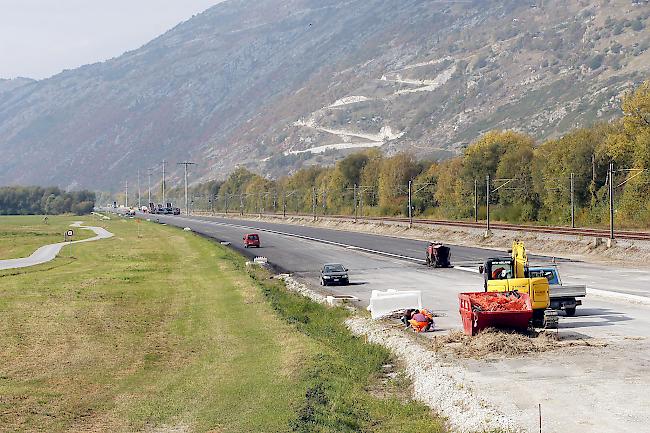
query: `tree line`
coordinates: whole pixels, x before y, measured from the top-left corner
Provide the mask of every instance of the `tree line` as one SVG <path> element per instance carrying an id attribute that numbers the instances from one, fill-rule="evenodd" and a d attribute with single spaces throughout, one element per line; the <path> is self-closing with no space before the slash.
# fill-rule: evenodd
<path id="1" fill-rule="evenodd" d="M 0 214 L 5 215 L 54 215 L 70 213 L 81 215 L 90 213 L 93 209 L 95 204 L 95 193 L 90 191 L 80 191 L 66 192 L 56 187 L 22 186 L 11 186 L 7 187 L 0 187 Z"/>
<path id="2" fill-rule="evenodd" d="M 411 183 L 412 209 L 415 216 L 454 219 L 486 218 L 488 192 L 490 196 L 490 216 L 496 220 L 512 222 L 538 222 L 548 224 L 570 224 L 572 204 L 577 225 L 602 225 L 609 219 L 609 166 L 613 162 L 612 183 L 617 222 L 629 226 L 649 227 L 650 221 L 650 82 L 645 82 L 622 99 L 622 118 L 609 122 L 598 123 L 590 127 L 577 129 L 561 137 L 548 140 L 537 146 L 533 138 L 517 131 L 490 131 L 479 138 L 458 157 L 442 161 L 422 161 L 407 153 L 385 156 L 376 149 L 351 154 L 332 167 L 306 167 L 274 181 L 243 168 L 236 169 L 225 181 L 199 185 L 192 189 L 193 208 L 223 211 L 347 214 L 395 216 L 408 214 L 408 190 Z"/>

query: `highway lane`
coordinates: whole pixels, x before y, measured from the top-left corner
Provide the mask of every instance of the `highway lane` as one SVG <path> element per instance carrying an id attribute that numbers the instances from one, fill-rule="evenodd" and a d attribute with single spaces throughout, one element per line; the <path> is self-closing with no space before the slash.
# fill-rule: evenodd
<path id="1" fill-rule="evenodd" d="M 366 249 L 374 250 L 406 257 L 420 261 L 424 260 L 426 248 L 429 242 L 428 240 L 415 240 L 396 237 L 337 230 L 325 228 L 252 220 L 192 215 L 191 220 L 210 221 L 243 226 L 262 231 L 273 231 L 326 240 Z M 452 260 L 456 265 L 476 265 L 491 257 L 508 255 L 506 252 L 492 249 L 450 245 L 440 240 L 451 248 Z M 547 263 L 551 261 L 553 257 L 533 255 L 529 255 L 529 259 L 534 262 Z M 156 215 L 156 218 L 166 218 L 169 216 Z"/>
<path id="2" fill-rule="evenodd" d="M 466 370 L 467 382 L 475 389 L 489 389 L 499 407 L 507 408 L 526 426 L 534 432 L 537 404 L 543 403 L 546 432 L 642 432 L 650 422 L 650 401 L 644 397 L 650 383 L 650 375 L 645 373 L 650 365 L 650 347 L 646 344 L 650 334 L 650 307 L 589 296 L 574 318 L 561 316 L 559 334 L 565 342 L 585 339 L 603 347 L 571 347 L 542 354 L 488 360 L 457 360 Z M 233 248 L 251 257 L 258 255 L 268 257 L 271 263 L 292 272 L 304 282 L 318 289 L 318 268 L 324 262 L 340 261 L 352 269 L 350 286 L 327 287 L 327 292 L 358 296 L 363 307 L 367 302 L 372 289 L 417 289 L 422 291 L 424 304 L 442 317 L 436 317 L 437 330 L 459 329 L 461 325 L 457 297 L 458 292 L 482 290 L 482 280 L 479 274 L 453 269 L 429 269 L 416 260 L 373 254 L 358 248 L 385 246 L 387 254 L 399 253 L 405 244 L 411 245 L 413 258 L 417 260 L 422 242 L 345 232 L 330 234 L 331 230 L 266 223 L 197 217 L 154 216 L 167 224 L 190 228 L 198 233 L 231 243 Z M 263 248 L 247 250 L 242 247 L 242 235 L 252 231 L 260 231 Z M 464 247 L 456 252 L 471 260 L 486 257 L 494 252 Z M 327 243 L 295 236 L 311 237 L 322 236 Z M 512 380 L 504 380 L 503 372 L 507 372 Z"/>
<path id="3" fill-rule="evenodd" d="M 307 226 L 233 218 L 198 216 L 190 216 L 193 221 L 204 221 L 243 226 L 252 231 L 280 232 L 303 237 L 319 239 L 383 253 L 412 260 L 418 263 L 424 263 L 424 253 L 429 240 L 417 240 Z M 532 265 L 547 265 L 555 260 L 566 283 L 577 284 L 584 284 L 591 289 L 621 293 L 636 296 L 647 297 L 650 304 L 650 269 L 633 269 L 614 266 L 605 267 L 601 265 L 531 254 L 529 258 Z M 438 239 L 451 249 L 452 261 L 454 265 L 475 270 L 486 258 L 507 255 L 505 251 L 473 247 L 459 246 L 446 243 L 444 239 Z M 159 218 L 170 218 L 167 216 L 155 216 Z"/>
<path id="4" fill-rule="evenodd" d="M 327 293 L 352 295 L 358 297 L 362 306 L 368 305 L 371 291 L 375 289 L 422 290 L 424 304 L 444 316 L 438 320 L 442 329 L 459 328 L 457 295 L 462 292 L 482 290 L 483 281 L 479 274 L 457 269 L 430 269 L 423 265 L 423 259 L 416 255 L 416 251 L 423 251 L 428 242 L 400 238 L 348 232 L 313 227 L 226 218 L 170 216 L 156 215 L 160 221 L 183 227 L 187 226 L 198 232 L 229 243 L 241 252 L 250 256 L 262 255 L 281 270 L 293 273 L 313 285 L 317 285 L 320 265 L 327 262 L 342 262 L 351 269 L 351 286 L 332 286 L 327 288 Z M 603 325 L 630 321 L 616 314 L 622 304 L 626 309 L 635 308 L 628 303 L 608 300 L 589 296 L 575 318 L 563 318 L 561 325 L 580 334 L 585 327 L 589 329 L 588 335 L 594 337 L 608 337 L 610 328 Z M 491 256 L 503 254 L 503 252 L 478 248 L 451 246 L 454 257 L 461 256 L 469 263 L 477 263 Z M 635 328 L 634 335 L 650 333 L 650 323 L 641 310 L 635 310 L 637 319 L 626 327 Z M 250 250 L 243 249 L 242 236 L 252 230 L 260 233 L 263 248 Z M 560 268 L 568 266 L 593 267 L 591 275 L 598 271 L 606 275 L 614 270 L 609 269 L 603 270 L 594 265 L 570 262 L 560 262 Z M 630 285 L 634 289 L 643 284 L 645 274 L 641 273 L 641 280 L 632 279 Z M 532 262 L 546 260 L 542 255 L 531 258 Z M 584 282 L 579 278 L 572 278 L 570 282 Z M 378 254 L 370 251 L 379 251 L 386 255 Z M 628 283 L 617 282 L 623 287 Z M 633 278 L 640 278 L 637 272 Z"/>

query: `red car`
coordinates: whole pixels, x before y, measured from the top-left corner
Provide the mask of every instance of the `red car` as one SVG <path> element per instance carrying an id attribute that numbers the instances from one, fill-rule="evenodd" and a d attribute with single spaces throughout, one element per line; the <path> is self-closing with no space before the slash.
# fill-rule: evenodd
<path id="1" fill-rule="evenodd" d="M 248 234 L 243 237 L 244 247 L 246 248 L 253 247 L 260 248 L 260 239 L 258 234 L 252 233 L 254 234 Z"/>

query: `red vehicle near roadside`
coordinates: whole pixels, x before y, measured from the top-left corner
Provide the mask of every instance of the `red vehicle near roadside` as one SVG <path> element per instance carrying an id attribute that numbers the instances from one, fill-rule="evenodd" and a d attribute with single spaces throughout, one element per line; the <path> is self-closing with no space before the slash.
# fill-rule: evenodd
<path id="1" fill-rule="evenodd" d="M 246 248 L 253 247 L 260 248 L 260 238 L 258 234 L 252 233 L 254 234 L 248 234 L 243 237 L 244 247 Z"/>

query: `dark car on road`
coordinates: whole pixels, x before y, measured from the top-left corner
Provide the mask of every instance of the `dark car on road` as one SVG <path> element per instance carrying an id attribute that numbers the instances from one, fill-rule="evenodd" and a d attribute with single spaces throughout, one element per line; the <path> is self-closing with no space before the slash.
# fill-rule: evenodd
<path id="1" fill-rule="evenodd" d="M 173 211 L 173 215 L 180 215 L 181 211 L 180 212 L 180 208 L 174 208 Z"/>
<path id="2" fill-rule="evenodd" d="M 324 264 L 321 270 L 320 275 L 320 285 L 326 286 L 331 284 L 335 284 L 348 285 L 349 281 L 348 269 L 341 264 L 335 263 L 330 263 L 328 264 Z"/>

